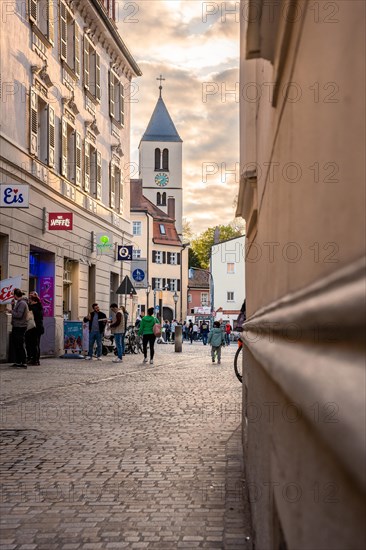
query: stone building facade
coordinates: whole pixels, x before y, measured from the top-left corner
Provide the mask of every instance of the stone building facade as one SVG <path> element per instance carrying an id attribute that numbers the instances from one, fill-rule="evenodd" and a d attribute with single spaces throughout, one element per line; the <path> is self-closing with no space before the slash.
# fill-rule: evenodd
<path id="1" fill-rule="evenodd" d="M 363 355 L 365 288 L 364 272 L 365 92 L 365 66 L 363 52 L 365 25 L 365 2 L 267 2 L 250 0 L 241 3 L 241 113 L 241 177 L 237 213 L 246 219 L 246 294 L 247 318 L 245 335 L 243 401 L 243 436 L 247 482 L 250 494 L 256 548 L 263 550 L 325 550 L 362 549 L 365 544 L 364 504 L 365 490 L 365 376 Z"/>
<path id="2" fill-rule="evenodd" d="M 121 262 L 116 261 L 115 246 L 131 242 L 132 236 L 129 211 L 130 106 L 128 96 L 132 78 L 141 75 L 141 71 L 117 31 L 114 0 L 74 0 L 31 0 L 9 4 L 2 23 L 1 50 L 7 62 L 2 65 L 2 121 L 0 141 L 0 165 L 1 183 L 11 187 L 14 193 L 20 184 L 29 191 L 29 208 L 1 207 L 0 247 L 1 279 L 22 275 L 22 290 L 35 290 L 42 295 L 47 287 L 48 301 L 45 319 L 45 334 L 42 339 L 42 353 L 57 354 L 63 349 L 63 319 L 79 320 L 88 312 L 91 303 L 97 300 L 102 310 L 108 311 L 111 299 L 117 299 L 116 291 L 120 283 Z M 2 305 L 0 315 L 1 330 L 0 347 L 0 361 L 6 358 L 9 327 L 9 318 Z M 73 214 L 73 229 L 62 221 L 63 214 Z"/>

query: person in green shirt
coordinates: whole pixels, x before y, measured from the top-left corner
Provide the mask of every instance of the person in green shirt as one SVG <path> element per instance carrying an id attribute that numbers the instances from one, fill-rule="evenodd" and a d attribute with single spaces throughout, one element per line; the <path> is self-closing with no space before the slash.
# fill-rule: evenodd
<path id="1" fill-rule="evenodd" d="M 138 334 L 143 337 L 143 350 L 144 358 L 143 362 L 145 363 L 148 361 L 147 356 L 147 346 L 149 343 L 150 353 L 150 364 L 153 365 L 154 351 L 154 346 L 156 337 L 154 333 L 154 325 L 160 323 L 154 316 L 154 308 L 152 307 L 147 310 L 148 315 L 143 317 L 140 323 Z"/>

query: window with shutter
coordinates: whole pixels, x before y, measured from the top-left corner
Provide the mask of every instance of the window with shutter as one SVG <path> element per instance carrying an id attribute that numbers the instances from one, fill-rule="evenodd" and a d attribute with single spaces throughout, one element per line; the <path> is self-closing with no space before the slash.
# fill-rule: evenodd
<path id="1" fill-rule="evenodd" d="M 156 278 L 153 277 L 152 280 L 152 290 L 155 290 L 157 288 L 156 285 Z"/>
<path id="2" fill-rule="evenodd" d="M 38 0 L 29 0 L 29 17 L 31 21 L 37 24 L 38 16 Z"/>
<path id="3" fill-rule="evenodd" d="M 177 264 L 180 265 L 181 263 L 181 254 L 179 253 L 177 253 Z"/>
<path id="4" fill-rule="evenodd" d="M 100 151 L 97 151 L 96 154 L 97 169 L 96 172 L 97 179 L 96 184 L 96 196 L 98 200 L 102 200 L 102 156 Z"/>
<path id="5" fill-rule="evenodd" d="M 68 129 L 67 121 L 63 116 L 61 124 L 62 128 L 61 151 L 61 174 L 66 177 L 68 176 L 68 171 L 67 173 L 68 165 L 68 155 L 67 157 L 68 149 L 67 133 Z"/>
<path id="6" fill-rule="evenodd" d="M 89 42 L 86 35 L 84 35 L 84 87 L 88 90 L 89 90 L 90 80 L 90 68 L 89 64 L 90 60 L 89 49 Z"/>
<path id="7" fill-rule="evenodd" d="M 115 166 L 113 162 L 111 162 L 110 165 L 110 206 L 111 208 L 115 208 Z"/>
<path id="8" fill-rule="evenodd" d="M 38 96 L 33 87 L 30 90 L 30 153 L 34 155 L 38 155 Z"/>
<path id="9" fill-rule="evenodd" d="M 84 144 L 84 183 L 85 191 L 89 193 L 90 191 L 90 146 L 89 142 L 85 141 Z"/>
<path id="10" fill-rule="evenodd" d="M 81 148 L 81 134 L 78 132 L 76 132 L 75 147 L 75 182 L 77 186 L 81 186 L 81 153 L 82 155 Z"/>
<path id="11" fill-rule="evenodd" d="M 181 282 L 178 278 L 177 283 L 177 289 L 176 289 L 179 293 L 181 289 Z"/>
<path id="12" fill-rule="evenodd" d="M 54 0 L 46 0 L 47 2 L 47 16 L 48 34 L 48 38 L 51 44 L 54 45 L 54 5 L 53 7 Z"/>
<path id="13" fill-rule="evenodd" d="M 100 101 L 101 97 L 101 68 L 100 55 L 97 53 L 95 53 L 95 96 L 98 101 Z"/>
<path id="14" fill-rule="evenodd" d="M 80 30 L 75 21 L 74 24 L 74 72 L 79 79 L 80 75 Z"/>
<path id="15" fill-rule="evenodd" d="M 48 164 L 51 168 L 55 168 L 55 112 L 53 108 L 48 104 Z"/>
<path id="16" fill-rule="evenodd" d="M 119 121 L 123 126 L 124 124 L 124 87 L 121 82 L 120 84 L 119 82 L 119 88 L 120 98 L 119 103 L 120 105 Z"/>
<path id="17" fill-rule="evenodd" d="M 60 3 L 60 53 L 61 59 L 67 62 L 67 10 L 66 6 L 62 0 Z"/>
<path id="18" fill-rule="evenodd" d="M 153 250 L 152 253 L 152 262 L 155 263 L 156 263 L 156 251 Z"/>
<path id="19" fill-rule="evenodd" d="M 164 263 L 165 265 L 166 261 L 166 252 L 163 252 L 162 255 L 162 263 Z"/>
<path id="20" fill-rule="evenodd" d="M 110 116 L 114 117 L 115 115 L 115 80 L 114 75 L 111 70 L 109 73 L 109 110 Z"/>

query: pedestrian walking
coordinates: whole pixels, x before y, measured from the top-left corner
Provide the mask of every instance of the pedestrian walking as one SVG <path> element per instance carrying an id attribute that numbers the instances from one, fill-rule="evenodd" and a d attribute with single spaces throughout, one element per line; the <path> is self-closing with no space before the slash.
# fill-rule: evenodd
<path id="1" fill-rule="evenodd" d="M 221 364 L 221 348 L 225 343 L 225 338 L 223 333 L 220 327 L 220 323 L 217 321 L 215 321 L 211 330 L 208 336 L 208 342 L 211 346 L 211 351 L 212 363 L 215 363 L 215 359 L 216 355 L 218 364 Z"/>
<path id="2" fill-rule="evenodd" d="M 187 331 L 188 331 L 187 323 L 188 322 L 184 321 L 182 327 L 182 337 L 183 341 L 188 339 Z"/>
<path id="3" fill-rule="evenodd" d="M 164 330 L 163 335 L 164 333 L 164 338 L 165 342 L 170 342 L 171 328 L 171 326 L 168 320 L 165 320 L 165 322 L 163 326 Z"/>
<path id="4" fill-rule="evenodd" d="M 207 345 L 209 330 L 209 326 L 207 321 L 203 321 L 200 328 L 200 331 L 202 339 L 203 345 Z"/>
<path id="5" fill-rule="evenodd" d="M 154 308 L 152 307 L 147 310 L 148 315 L 144 316 L 141 321 L 138 334 L 143 337 L 143 351 L 144 357 L 143 362 L 145 363 L 148 361 L 147 356 L 147 346 L 149 343 L 150 355 L 150 364 L 153 365 L 154 353 L 154 346 L 156 337 L 154 333 L 154 325 L 160 323 L 154 316 Z"/>
<path id="6" fill-rule="evenodd" d="M 229 322 L 227 322 L 225 326 L 225 341 L 227 345 L 230 345 L 230 337 L 232 330 L 232 328 Z"/>
<path id="7" fill-rule="evenodd" d="M 116 303 L 111 303 L 110 307 L 112 314 L 112 319 L 110 325 L 111 332 L 114 336 L 114 340 L 117 350 L 117 357 L 112 361 L 116 363 L 122 362 L 124 347 L 122 340 L 124 340 L 125 328 L 125 316 Z"/>
<path id="8" fill-rule="evenodd" d="M 197 323 L 194 323 L 193 326 L 193 337 L 194 341 L 196 341 L 198 337 L 199 328 L 198 327 Z"/>
<path id="9" fill-rule="evenodd" d="M 171 324 L 171 332 L 172 342 L 175 342 L 175 330 L 178 323 L 177 322 L 174 318 Z"/>
<path id="10" fill-rule="evenodd" d="M 97 360 L 101 361 L 102 349 L 102 338 L 105 328 L 107 320 L 107 317 L 105 313 L 101 312 L 98 304 L 94 303 L 92 306 L 92 310 L 89 315 L 89 346 L 88 355 L 85 360 L 92 360 L 93 354 L 93 350 L 95 342 L 97 343 Z"/>
<path id="11" fill-rule="evenodd" d="M 40 299 L 36 293 L 30 293 L 28 304 L 29 311 L 32 312 L 35 325 L 36 326 L 25 332 L 25 341 L 28 359 L 28 365 L 36 366 L 40 366 L 40 342 L 42 334 L 44 334 L 43 315 L 43 308 Z"/>
<path id="12" fill-rule="evenodd" d="M 12 343 L 14 354 L 15 362 L 12 366 L 16 368 L 27 368 L 25 346 L 25 333 L 27 329 L 27 320 L 29 311 L 26 299 L 24 298 L 24 294 L 20 289 L 16 288 L 14 291 L 14 300 L 12 309 L 10 312 L 12 316 L 11 325 L 12 323 Z"/>
<path id="13" fill-rule="evenodd" d="M 192 321 L 189 321 L 188 330 L 188 335 L 190 342 L 190 344 L 192 344 L 194 336 L 193 325 Z"/>

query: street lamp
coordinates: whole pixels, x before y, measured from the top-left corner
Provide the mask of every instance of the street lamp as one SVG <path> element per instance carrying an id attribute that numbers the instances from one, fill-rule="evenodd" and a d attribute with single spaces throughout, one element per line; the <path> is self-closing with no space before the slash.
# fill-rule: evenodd
<path id="1" fill-rule="evenodd" d="M 149 307 L 149 295 L 151 290 L 151 286 L 148 282 L 146 289 L 145 288 L 146 294 L 146 310 L 145 315 L 147 315 L 147 311 Z"/>
<path id="2" fill-rule="evenodd" d="M 175 291 L 173 295 L 174 305 L 174 315 L 175 321 L 177 318 L 177 305 L 179 298 L 179 297 L 176 291 Z"/>

